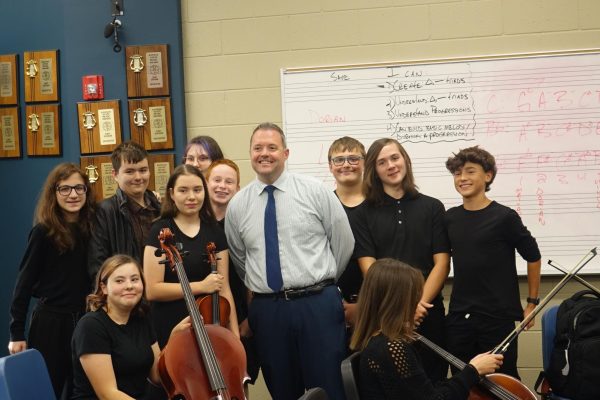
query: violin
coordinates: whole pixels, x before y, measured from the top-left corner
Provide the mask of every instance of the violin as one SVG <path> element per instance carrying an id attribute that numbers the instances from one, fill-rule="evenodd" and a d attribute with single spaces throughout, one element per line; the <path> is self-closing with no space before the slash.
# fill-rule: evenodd
<path id="1" fill-rule="evenodd" d="M 519 380 L 509 375 L 498 373 L 493 373 L 482 377 L 480 381 L 469 393 L 468 400 L 537 400 L 536 395 Z M 418 340 L 446 360 L 452 365 L 460 370 L 464 369 L 467 364 L 443 349 L 423 336 L 416 333 Z"/>
<path id="2" fill-rule="evenodd" d="M 205 325 L 199 311 L 186 274 L 179 251 L 173 240 L 173 235 L 169 228 L 163 228 L 159 235 L 161 251 L 167 258 L 160 263 L 168 263 L 176 272 L 180 282 L 191 321 L 191 328 L 176 332 L 171 335 L 167 344 L 160 354 L 158 362 L 158 372 L 169 399 L 206 400 L 218 399 L 229 400 L 245 400 L 244 384 L 249 378 L 246 372 L 246 356 L 242 343 L 230 330 L 218 325 Z"/>
<path id="3" fill-rule="evenodd" d="M 229 301 L 216 291 L 213 293 L 197 300 L 197 304 L 204 321 L 210 321 L 210 323 L 225 327 L 228 325 L 231 308 Z M 206 248 L 206 250 L 211 268 L 211 274 L 217 274 L 217 267 L 216 246 L 214 242 L 208 242 Z"/>

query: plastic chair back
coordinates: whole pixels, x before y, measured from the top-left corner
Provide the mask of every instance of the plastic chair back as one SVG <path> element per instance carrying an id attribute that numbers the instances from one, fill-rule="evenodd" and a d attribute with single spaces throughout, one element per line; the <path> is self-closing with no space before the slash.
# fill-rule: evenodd
<path id="1" fill-rule="evenodd" d="M 329 400 L 329 398 L 325 390 L 319 387 L 315 387 L 317 388 L 312 388 L 308 390 L 305 394 L 301 396 L 298 400 Z"/>
<path id="2" fill-rule="evenodd" d="M 0 358 L 0 399 L 5 400 L 56 400 L 45 362 L 40 352 L 34 349 L 29 349 L 22 352 Z"/>
<path id="3" fill-rule="evenodd" d="M 358 400 L 360 399 L 358 387 L 359 383 L 359 378 L 360 352 L 355 352 L 347 358 L 343 360 L 341 366 L 342 378 L 347 400 Z"/>

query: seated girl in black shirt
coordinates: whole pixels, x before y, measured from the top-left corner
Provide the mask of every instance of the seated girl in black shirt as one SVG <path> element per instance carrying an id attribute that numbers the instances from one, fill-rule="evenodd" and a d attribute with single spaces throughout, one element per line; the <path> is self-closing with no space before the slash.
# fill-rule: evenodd
<path id="1" fill-rule="evenodd" d="M 72 341 L 74 373 L 74 384 L 73 399 L 138 399 L 144 396 L 148 378 L 155 383 L 160 383 L 157 368 L 159 348 L 148 314 L 148 307 L 144 294 L 145 286 L 141 267 L 132 257 L 125 255 L 115 255 L 104 262 L 97 275 L 95 292 L 88 296 L 88 308 L 91 312 L 87 313 L 76 326 Z M 188 317 L 173 328 L 173 332 L 185 329 L 190 326 Z"/>
<path id="2" fill-rule="evenodd" d="M 494 372 L 502 363 L 502 355 L 481 354 L 472 359 L 467 367 L 454 377 L 434 386 L 425 373 L 420 359 L 414 347 L 415 311 L 422 294 L 424 277 L 421 272 L 399 261 L 387 258 L 376 261 L 369 269 L 360 292 L 357 321 L 351 343 L 352 350 L 362 351 L 360 362 L 360 396 L 362 400 L 388 399 L 419 400 L 432 399 L 463 400 L 467 399 L 470 388 L 478 382 L 480 376 Z"/>

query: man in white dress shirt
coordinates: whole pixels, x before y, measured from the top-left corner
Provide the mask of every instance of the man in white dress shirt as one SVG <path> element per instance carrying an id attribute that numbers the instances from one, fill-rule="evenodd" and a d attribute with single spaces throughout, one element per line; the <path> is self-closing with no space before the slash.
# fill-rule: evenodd
<path id="1" fill-rule="evenodd" d="M 341 296 L 334 282 L 342 273 L 353 252 L 354 240 L 347 217 L 339 201 L 331 190 L 315 179 L 285 171 L 285 162 L 289 156 L 284 134 L 280 127 L 271 123 L 263 123 L 256 127 L 251 138 L 250 159 L 258 178 L 236 194 L 229 204 L 225 220 L 225 229 L 232 258 L 253 294 L 248 320 L 255 337 L 264 377 L 272 397 L 276 400 L 296 400 L 308 388 L 323 387 L 331 399 L 344 399 L 340 365 L 345 353 L 345 325 Z"/>

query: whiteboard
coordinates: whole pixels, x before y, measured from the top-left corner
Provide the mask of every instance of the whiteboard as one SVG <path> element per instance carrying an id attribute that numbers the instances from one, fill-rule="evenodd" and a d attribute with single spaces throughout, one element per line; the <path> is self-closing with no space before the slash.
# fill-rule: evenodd
<path id="1" fill-rule="evenodd" d="M 327 152 L 332 141 L 347 134 L 359 140 L 368 148 L 374 140 L 385 137 L 397 138 L 411 156 L 416 182 L 421 192 L 440 199 L 448 208 L 462 203 L 445 166 L 446 159 L 461 148 L 479 145 L 495 155 L 498 167 L 498 174 L 487 196 L 516 210 L 537 240 L 543 257 L 543 274 L 559 274 L 545 262 L 549 259 L 569 270 L 593 247 L 600 245 L 600 53 L 596 51 L 463 60 L 445 60 L 357 66 L 285 69 L 281 71 L 283 121 L 290 151 L 287 169 L 317 177 L 333 187 L 334 181 L 328 169 Z M 582 269 L 582 273 L 600 272 L 600 255 Z M 519 275 L 526 275 L 526 263 L 517 261 Z"/>

